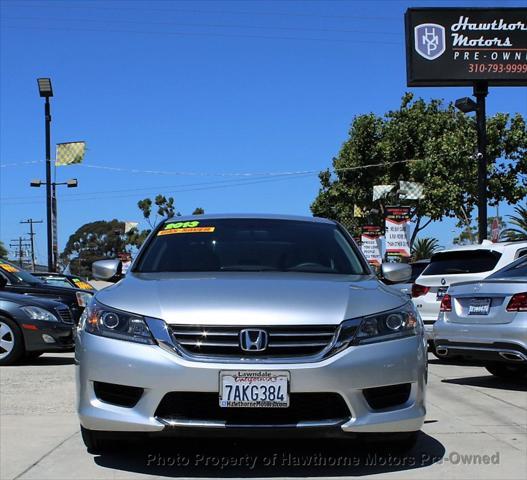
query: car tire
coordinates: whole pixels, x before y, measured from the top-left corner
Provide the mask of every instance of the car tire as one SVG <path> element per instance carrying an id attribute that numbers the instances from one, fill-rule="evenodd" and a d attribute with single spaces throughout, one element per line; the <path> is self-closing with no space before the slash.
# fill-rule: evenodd
<path id="1" fill-rule="evenodd" d="M 9 318 L 0 315 L 0 365 L 11 365 L 17 362 L 24 355 L 24 341 L 22 332 L 16 323 Z"/>
<path id="2" fill-rule="evenodd" d="M 527 378 L 527 368 L 515 365 L 499 364 L 489 364 L 484 366 L 492 375 L 503 379 L 514 380 L 522 379 L 523 378 Z"/>
<path id="3" fill-rule="evenodd" d="M 92 454 L 100 454 L 109 451 L 112 444 L 109 440 L 108 432 L 103 432 L 91 430 L 87 429 L 81 425 L 81 433 L 82 439 L 86 447 L 88 452 Z"/>

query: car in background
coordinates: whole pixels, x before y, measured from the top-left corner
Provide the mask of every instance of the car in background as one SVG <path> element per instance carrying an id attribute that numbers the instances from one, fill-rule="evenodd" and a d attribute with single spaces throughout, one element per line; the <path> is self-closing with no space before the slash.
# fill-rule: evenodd
<path id="1" fill-rule="evenodd" d="M 0 277 L 0 365 L 10 365 L 24 358 L 37 358 L 41 353 L 50 352 L 71 351 L 74 346 L 74 323 L 72 314 L 67 305 L 52 300 L 36 297 L 7 292 L 3 288 L 6 282 L 5 277 Z"/>
<path id="2" fill-rule="evenodd" d="M 94 291 L 95 289 L 90 283 L 84 280 L 79 277 L 74 275 L 50 272 L 33 272 L 32 275 L 39 278 L 43 280 L 48 284 L 57 286 L 78 288 L 83 290 Z"/>
<path id="3" fill-rule="evenodd" d="M 4 290 L 8 292 L 23 294 L 42 297 L 60 302 L 66 304 L 71 311 L 75 323 L 78 323 L 80 317 L 85 307 L 93 296 L 92 292 L 78 288 L 62 287 L 52 285 L 45 282 L 41 279 L 22 269 L 14 264 L 4 260 L 0 260 L 0 278 L 5 280 L 6 285 Z"/>
<path id="4" fill-rule="evenodd" d="M 430 263 L 412 286 L 412 299 L 423 320 L 428 339 L 431 341 L 433 326 L 439 315 L 441 301 L 449 286 L 455 283 L 480 280 L 485 278 L 522 256 L 527 254 L 527 241 L 495 243 L 486 240 L 481 244 L 464 246 L 435 253 L 431 258 Z"/>
<path id="5" fill-rule="evenodd" d="M 527 378 L 527 255 L 482 280 L 459 283 L 450 287 L 442 299 L 439 317 L 433 328 L 433 336 L 437 355 L 441 358 L 459 356 L 483 362 L 489 372 L 499 377 L 516 378 Z"/>
<path id="6" fill-rule="evenodd" d="M 421 274 L 428 265 L 430 263 L 430 259 L 424 259 L 409 263 L 412 269 L 412 273 L 410 278 L 408 282 L 398 283 L 392 283 L 388 281 L 384 280 L 382 281 L 391 287 L 394 288 L 402 293 L 411 297 L 412 286 L 416 280 Z"/>

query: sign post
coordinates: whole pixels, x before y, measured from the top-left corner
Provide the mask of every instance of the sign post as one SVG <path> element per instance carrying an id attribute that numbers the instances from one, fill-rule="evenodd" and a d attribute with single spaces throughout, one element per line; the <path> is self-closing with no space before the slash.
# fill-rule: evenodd
<path id="1" fill-rule="evenodd" d="M 407 86 L 473 86 L 473 94 L 477 102 L 464 98 L 455 105 L 466 113 L 476 111 L 478 178 L 478 230 L 480 244 L 487 236 L 487 161 L 486 100 L 489 85 L 496 86 L 527 86 L 527 8 L 409 8 L 405 14 L 406 34 Z"/>

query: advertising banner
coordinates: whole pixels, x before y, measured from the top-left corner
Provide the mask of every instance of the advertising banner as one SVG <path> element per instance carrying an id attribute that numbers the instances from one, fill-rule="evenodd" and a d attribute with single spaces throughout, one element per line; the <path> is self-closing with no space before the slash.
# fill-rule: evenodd
<path id="1" fill-rule="evenodd" d="M 410 207 L 385 207 L 385 229 L 386 253 L 389 260 L 401 259 L 399 257 L 410 257 L 409 236 Z"/>
<path id="2" fill-rule="evenodd" d="M 382 264 L 381 238 L 383 234 L 382 227 L 374 225 L 365 225 L 362 227 L 361 238 L 361 248 L 363 253 L 370 264 L 378 267 Z"/>
<path id="3" fill-rule="evenodd" d="M 527 85 L 527 8 L 409 8 L 405 16 L 406 30 L 407 82 L 408 86 L 453 86 L 472 85 L 478 81 L 486 82 L 490 85 L 512 86 Z"/>

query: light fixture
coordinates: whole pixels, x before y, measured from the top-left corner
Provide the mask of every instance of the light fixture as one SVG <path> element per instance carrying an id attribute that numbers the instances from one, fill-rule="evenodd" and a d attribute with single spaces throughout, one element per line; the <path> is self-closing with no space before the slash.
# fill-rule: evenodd
<path id="1" fill-rule="evenodd" d="M 33 187 L 40 187 L 42 185 L 42 181 L 38 179 L 33 179 L 32 181 L 31 179 L 30 186 Z"/>
<path id="2" fill-rule="evenodd" d="M 48 98 L 53 96 L 53 92 L 50 78 L 38 78 L 37 80 L 40 96 Z"/>
<path id="3" fill-rule="evenodd" d="M 66 183 L 68 188 L 74 188 L 78 186 L 78 180 L 76 179 L 68 179 Z"/>
<path id="4" fill-rule="evenodd" d="M 464 97 L 455 101 L 455 107 L 464 113 L 469 113 L 474 112 L 477 110 L 477 106 L 476 102 L 469 97 Z"/>

